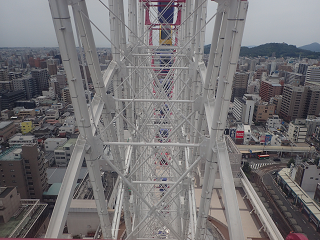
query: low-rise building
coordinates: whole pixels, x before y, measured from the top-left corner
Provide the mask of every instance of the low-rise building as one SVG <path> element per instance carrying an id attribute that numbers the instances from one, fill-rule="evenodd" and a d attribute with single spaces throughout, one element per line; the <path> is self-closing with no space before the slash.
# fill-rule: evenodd
<path id="1" fill-rule="evenodd" d="M 19 116 L 23 117 L 24 116 L 35 116 L 35 109 L 26 109 L 22 108 L 24 109 L 20 109 L 18 115 Z"/>
<path id="2" fill-rule="evenodd" d="M 50 119 L 55 120 L 59 119 L 59 111 L 56 109 L 48 109 L 48 111 L 47 109 L 45 113 L 46 115 L 46 119 Z"/>
<path id="3" fill-rule="evenodd" d="M 23 135 L 20 133 L 18 133 L 16 134 L 8 140 L 8 142 L 10 146 L 19 145 L 33 144 L 37 142 L 35 136 L 31 135 Z"/>
<path id="4" fill-rule="evenodd" d="M 0 238 L 33 238 L 37 237 L 37 234 L 42 234 L 46 232 L 47 228 L 45 221 L 47 218 L 49 213 L 47 205 L 48 204 L 40 203 L 39 199 L 20 199 L 20 195 L 17 192 L 16 188 L 12 187 L 1 187 L 0 191 L 0 198 L 3 210 L 0 211 L 0 221 L 6 217 L 8 220 L 4 222 L 0 222 Z"/>
<path id="5" fill-rule="evenodd" d="M 273 115 L 272 117 L 268 118 L 267 123 L 266 121 L 266 126 L 269 130 L 280 129 L 282 124 L 282 120 L 280 119 L 278 115 Z"/>
<path id="6" fill-rule="evenodd" d="M 45 145 L 45 150 L 48 151 L 53 151 L 57 148 L 64 145 L 67 141 L 67 138 L 49 138 L 44 141 Z"/>
<path id="7" fill-rule="evenodd" d="M 5 120 L 9 120 L 14 114 L 12 110 L 4 109 L 6 110 L 2 110 L 1 113 L 1 119 L 7 121 Z"/>
<path id="8" fill-rule="evenodd" d="M 63 145 L 59 147 L 55 150 L 54 151 L 56 165 L 60 167 L 66 167 L 68 164 L 70 160 L 71 156 L 73 150 L 77 139 L 73 138 L 71 138 Z"/>
<path id="9" fill-rule="evenodd" d="M 20 125 L 22 134 L 25 134 L 31 132 L 33 129 L 34 128 L 33 123 L 32 121 L 22 121 Z"/>
<path id="10" fill-rule="evenodd" d="M 307 128 L 305 124 L 305 119 L 295 119 L 295 121 L 289 123 L 288 133 L 288 138 L 293 142 L 297 142 L 297 143 L 301 142 L 305 142 L 306 137 L 307 133 Z"/>
<path id="11" fill-rule="evenodd" d="M 65 118 L 64 121 L 63 125 L 59 128 L 59 135 L 62 136 L 66 134 L 67 133 L 74 134 L 75 130 L 75 126 L 76 122 L 75 121 L 75 117 L 73 116 L 69 116 Z"/>
<path id="12" fill-rule="evenodd" d="M 16 127 L 13 121 L 2 121 L 4 122 L 0 122 L 0 143 L 5 142 L 16 133 Z"/>
<path id="13" fill-rule="evenodd" d="M 7 223 L 14 214 L 16 213 L 20 206 L 20 194 L 18 194 L 17 189 L 16 187 L 0 187 L 0 223 Z"/>

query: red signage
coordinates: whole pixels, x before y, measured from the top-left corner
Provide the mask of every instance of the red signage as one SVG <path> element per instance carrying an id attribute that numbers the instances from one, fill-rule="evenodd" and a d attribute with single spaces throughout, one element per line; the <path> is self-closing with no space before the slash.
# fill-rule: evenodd
<path id="1" fill-rule="evenodd" d="M 237 131 L 236 134 L 236 138 L 238 138 L 243 139 L 244 137 L 244 131 Z"/>

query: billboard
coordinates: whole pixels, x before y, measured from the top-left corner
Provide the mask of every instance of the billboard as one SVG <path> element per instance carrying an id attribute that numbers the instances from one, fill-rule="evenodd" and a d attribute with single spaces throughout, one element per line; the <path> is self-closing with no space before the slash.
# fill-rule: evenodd
<path id="1" fill-rule="evenodd" d="M 236 131 L 236 138 L 237 138 L 240 139 L 238 138 L 243 139 L 244 137 L 244 131 Z"/>
<path id="2" fill-rule="evenodd" d="M 230 131 L 230 136 L 231 138 L 235 138 L 236 136 L 236 129 L 230 129 L 229 133 Z"/>
<path id="3" fill-rule="evenodd" d="M 265 145 L 270 144 L 271 143 L 272 135 L 266 135 L 265 138 Z"/>

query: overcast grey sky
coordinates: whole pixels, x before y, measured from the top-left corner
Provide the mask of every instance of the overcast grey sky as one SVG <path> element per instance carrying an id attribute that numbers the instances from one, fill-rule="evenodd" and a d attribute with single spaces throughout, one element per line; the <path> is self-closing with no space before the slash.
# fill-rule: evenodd
<path id="1" fill-rule="evenodd" d="M 300 46 L 315 42 L 320 42 L 320 0 L 250 0 L 249 7 L 242 44 L 244 46 L 258 45 L 271 42 L 284 42 L 295 45 Z M 0 0 L 0 47 L 54 47 L 58 46 L 54 30 L 50 12 L 49 5 L 47 0 Z M 108 36 L 109 34 L 109 26 L 108 12 L 98 0 L 87 0 L 89 15 L 93 22 L 97 24 Z M 100 33 L 94 30 L 96 45 L 99 47 L 109 47 L 110 45 Z M 206 33 L 206 44 L 210 43 L 213 25 L 213 22 L 208 25 Z M 210 1 L 208 7 L 208 17 L 212 16 L 216 9 L 216 3 Z M 102 0 L 107 4 L 108 0 Z"/>

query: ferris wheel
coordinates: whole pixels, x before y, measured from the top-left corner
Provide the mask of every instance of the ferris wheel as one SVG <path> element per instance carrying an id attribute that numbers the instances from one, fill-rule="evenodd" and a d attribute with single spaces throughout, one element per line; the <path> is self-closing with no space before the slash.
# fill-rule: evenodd
<path id="1" fill-rule="evenodd" d="M 114 239 L 122 238 L 127 239 L 214 239 L 212 231 L 208 231 L 207 222 L 213 187 L 218 176 L 221 182 L 230 239 L 244 239 L 239 210 L 233 178 L 235 174 L 229 160 L 226 138 L 224 134 L 232 87 L 232 83 L 237 64 L 248 5 L 248 1 L 232 0 L 217 0 L 217 11 L 211 16 L 207 16 L 207 0 L 129 0 L 125 5 L 123 0 L 109 0 L 107 5 L 101 1 L 101 6 L 109 12 L 110 34 L 102 33 L 111 44 L 113 58 L 106 71 L 102 74 L 92 32 L 93 27 L 99 29 L 91 19 L 84 0 L 49 0 L 50 7 L 64 67 L 67 75 L 70 93 L 79 131 L 79 136 L 66 173 L 47 232 L 46 237 L 57 238 L 61 236 L 82 162 L 86 161 L 100 222 L 103 238 Z M 101 163 L 107 165 L 119 175 L 109 201 L 106 201 L 101 180 Z M 88 65 L 95 93 L 93 98 L 86 99 L 84 85 L 79 66 L 79 60 L 76 42 L 80 47 L 80 61 Z M 204 46 L 206 26 L 213 18 L 215 22 L 207 65 L 204 61 Z M 125 233 L 119 237 L 119 227 L 122 216 L 124 219 Z M 73 30 L 68 5 L 71 5 L 76 29 Z M 196 203 L 195 188 L 201 188 L 200 202 Z M 128 6 L 128 17 L 124 13 L 124 6 Z M 106 156 L 111 148 L 112 159 Z"/>

